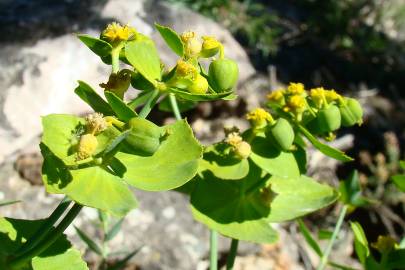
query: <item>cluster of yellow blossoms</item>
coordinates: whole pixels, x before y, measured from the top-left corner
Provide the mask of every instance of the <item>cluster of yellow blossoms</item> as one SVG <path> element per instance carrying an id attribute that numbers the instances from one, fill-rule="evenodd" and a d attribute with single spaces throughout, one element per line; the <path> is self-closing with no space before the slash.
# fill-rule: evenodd
<path id="1" fill-rule="evenodd" d="M 134 28 L 127 25 L 122 26 L 118 23 L 114 22 L 110 24 L 106 27 L 106 29 L 102 32 L 102 36 L 107 40 L 112 43 L 130 40 L 136 37 L 137 32 Z"/>
<path id="2" fill-rule="evenodd" d="M 201 38 L 193 31 L 187 31 L 179 35 L 184 45 L 185 55 L 188 58 L 199 57 L 203 57 L 208 58 L 213 56 L 218 53 L 222 49 L 222 45 L 215 37 L 211 36 L 202 36 Z"/>
<path id="3" fill-rule="evenodd" d="M 274 120 L 270 113 L 265 110 L 262 108 L 257 108 L 251 111 L 246 115 L 246 119 L 250 122 L 253 127 L 259 128 L 264 126 L 268 123 L 272 124 L 274 121 Z"/>

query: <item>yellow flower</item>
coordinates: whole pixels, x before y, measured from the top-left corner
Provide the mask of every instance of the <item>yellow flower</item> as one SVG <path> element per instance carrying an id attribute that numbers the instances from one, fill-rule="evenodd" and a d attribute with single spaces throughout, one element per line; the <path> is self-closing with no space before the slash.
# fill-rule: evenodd
<path id="1" fill-rule="evenodd" d="M 288 98 L 286 106 L 282 109 L 287 112 L 300 113 L 304 111 L 306 107 L 306 105 L 305 98 L 300 95 L 294 95 Z"/>
<path id="2" fill-rule="evenodd" d="M 284 96 L 285 90 L 283 89 L 279 89 L 272 92 L 267 95 L 267 99 L 271 102 L 277 103 L 281 104 L 284 100 Z"/>
<path id="3" fill-rule="evenodd" d="M 323 105 L 325 97 L 325 89 L 322 87 L 318 87 L 320 88 L 315 88 L 310 90 L 310 96 L 313 101 L 318 108 L 319 108 Z"/>
<path id="4" fill-rule="evenodd" d="M 336 92 L 336 91 L 332 89 L 333 90 L 326 90 L 324 91 L 325 97 L 327 101 L 328 102 L 337 101 L 341 99 L 343 97 L 337 93 Z"/>
<path id="5" fill-rule="evenodd" d="M 225 140 L 225 142 L 232 146 L 237 147 L 243 140 L 241 136 L 237 132 L 233 132 L 228 134 Z"/>
<path id="6" fill-rule="evenodd" d="M 202 38 L 203 40 L 201 54 L 202 57 L 207 57 L 205 58 L 211 57 L 217 54 L 220 49 L 222 45 L 215 37 L 209 36 L 203 36 Z"/>
<path id="7" fill-rule="evenodd" d="M 136 28 L 131 27 L 127 25 L 123 26 L 118 23 L 114 22 L 110 24 L 106 27 L 106 29 L 102 32 L 102 36 L 106 38 L 108 41 L 112 42 L 116 42 L 129 40 L 133 38 L 136 34 L 137 33 L 135 29 Z"/>
<path id="8" fill-rule="evenodd" d="M 289 94 L 296 95 L 300 95 L 304 93 L 305 91 L 304 85 L 301 83 L 290 83 L 287 89 L 287 91 Z"/>
<path id="9" fill-rule="evenodd" d="M 188 57 L 193 57 L 198 56 L 202 49 L 202 43 L 198 36 L 197 36 L 195 32 L 191 31 L 188 31 L 183 33 L 180 37 L 184 44 L 184 48 L 185 54 Z"/>
<path id="10" fill-rule="evenodd" d="M 274 121 L 270 113 L 265 110 L 261 108 L 256 108 L 256 109 L 250 112 L 246 115 L 246 119 L 249 120 L 253 127 L 262 127 L 268 123 L 269 122 L 270 123 L 274 122 Z"/>
<path id="11" fill-rule="evenodd" d="M 85 117 L 87 132 L 91 133 L 91 134 L 95 135 L 107 129 L 108 125 L 102 114 L 97 112 L 88 115 Z"/>
<path id="12" fill-rule="evenodd" d="M 98 142 L 96 137 L 92 134 L 84 134 L 86 135 L 82 135 L 80 139 L 79 144 L 77 155 L 77 160 L 82 160 L 87 158 L 91 156 L 95 151 L 98 145 Z"/>
<path id="13" fill-rule="evenodd" d="M 399 247 L 397 242 L 390 236 L 380 236 L 382 235 L 378 236 L 377 242 L 372 243 L 371 246 L 376 249 L 380 252 L 383 253 L 387 253 L 394 249 L 396 249 Z"/>
<path id="14" fill-rule="evenodd" d="M 177 64 L 176 73 L 180 76 L 182 77 L 189 76 L 195 77 L 196 76 L 198 72 L 196 68 L 196 67 L 189 63 L 182 60 L 178 60 Z"/>

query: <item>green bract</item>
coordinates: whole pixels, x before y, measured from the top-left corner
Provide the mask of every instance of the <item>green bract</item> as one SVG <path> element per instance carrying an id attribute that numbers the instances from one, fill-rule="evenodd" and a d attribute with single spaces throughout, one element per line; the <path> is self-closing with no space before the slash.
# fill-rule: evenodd
<path id="1" fill-rule="evenodd" d="M 195 186 L 191 196 L 192 211 L 195 218 L 209 227 L 229 237 L 237 239 L 261 243 L 266 242 L 273 242 L 277 240 L 276 233 L 271 228 L 270 223 L 290 220 L 324 207 L 336 200 L 337 194 L 332 188 L 320 184 L 308 177 L 302 176 L 287 178 L 272 176 L 267 173 L 252 163 L 250 163 L 248 175 L 241 180 L 225 181 L 209 173 L 204 173 L 196 178 Z"/>
<path id="2" fill-rule="evenodd" d="M 220 93 L 230 91 L 236 84 L 238 79 L 239 71 L 237 64 L 233 60 L 227 59 L 219 59 L 211 62 L 209 69 L 209 81 L 212 87 L 216 92 Z"/>
<path id="3" fill-rule="evenodd" d="M 156 191 L 172 189 L 176 188 L 186 183 L 197 173 L 199 160 L 202 155 L 202 148 L 194 136 L 190 127 L 184 119 L 173 124 L 162 127 L 164 137 L 158 150 L 151 156 L 140 156 L 122 152 L 118 152 L 115 156 L 125 168 L 123 172 L 123 177 L 127 182 L 136 187 L 145 190 Z"/>
<path id="4" fill-rule="evenodd" d="M 280 118 L 278 119 L 277 119 L 275 124 L 271 126 L 268 126 L 266 130 L 266 136 L 274 146 L 282 151 L 289 151 L 294 141 L 295 134 L 293 129 L 289 122 L 285 119 L 284 118 Z"/>

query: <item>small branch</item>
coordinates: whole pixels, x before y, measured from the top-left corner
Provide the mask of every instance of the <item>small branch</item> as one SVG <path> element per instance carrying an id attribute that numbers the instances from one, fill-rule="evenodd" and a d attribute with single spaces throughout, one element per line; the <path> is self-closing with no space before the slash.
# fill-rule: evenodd
<path id="1" fill-rule="evenodd" d="M 176 98 L 174 94 L 170 93 L 169 96 L 170 103 L 174 114 L 177 120 L 181 120 L 182 119 L 180 111 L 177 103 Z"/>
<path id="2" fill-rule="evenodd" d="M 227 259 L 226 270 L 231 270 L 233 269 L 235 260 L 237 253 L 238 246 L 239 240 L 235 239 L 232 239 L 229 253 Z"/>
<path id="3" fill-rule="evenodd" d="M 144 118 L 145 118 L 148 116 L 152 109 L 155 105 L 159 95 L 159 91 L 158 89 L 154 89 L 152 94 L 148 99 L 146 103 L 142 109 L 139 113 L 139 117 Z"/>
<path id="4" fill-rule="evenodd" d="M 210 230 L 210 270 L 217 270 L 218 264 L 218 250 L 217 246 L 218 238 L 217 232 L 214 230 Z"/>

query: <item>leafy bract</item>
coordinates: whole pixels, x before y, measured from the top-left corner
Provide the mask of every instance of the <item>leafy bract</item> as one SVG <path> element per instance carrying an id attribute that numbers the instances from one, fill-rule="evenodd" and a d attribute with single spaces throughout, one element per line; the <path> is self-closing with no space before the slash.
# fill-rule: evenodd
<path id="1" fill-rule="evenodd" d="M 85 102 L 92 108 L 97 112 L 99 112 L 105 115 L 114 115 L 114 113 L 109 104 L 102 98 L 96 93 L 96 91 L 83 81 L 78 81 L 79 85 L 75 90 L 75 93 Z"/>
<path id="2" fill-rule="evenodd" d="M 112 50 L 112 46 L 107 42 L 89 35 L 83 34 L 77 34 L 78 38 L 91 50 L 97 55 L 100 57 L 104 57 L 110 54 Z"/>
<path id="3" fill-rule="evenodd" d="M 127 59 L 134 68 L 145 78 L 154 85 L 156 80 L 161 80 L 161 72 L 160 61 L 157 50 L 152 40 L 146 38 L 143 38 L 128 42 L 127 41 L 125 48 L 125 54 Z"/>
<path id="4" fill-rule="evenodd" d="M 45 145 L 41 145 L 41 150 L 45 159 L 44 160 L 42 171 L 43 181 L 48 192 L 53 193 L 64 194 L 80 204 L 96 208 L 110 213 L 117 216 L 124 216 L 131 210 L 137 207 L 137 203 L 136 199 L 123 180 L 98 166 L 89 167 L 81 169 L 69 170 L 59 158 L 53 155 Z"/>
<path id="5" fill-rule="evenodd" d="M 285 152 L 277 150 L 263 135 L 257 135 L 251 142 L 252 152 L 250 157 L 254 163 L 270 174 L 285 177 L 300 177 L 300 170 L 296 159 L 293 153 Z"/>
<path id="6" fill-rule="evenodd" d="M 392 175 L 392 180 L 396 186 L 400 191 L 405 192 L 405 175 L 394 175 L 393 177 Z"/>
<path id="7" fill-rule="evenodd" d="M 85 121 L 83 118 L 65 114 L 53 114 L 42 117 L 43 132 L 42 143 L 48 147 L 50 151 L 60 159 L 67 165 L 76 165 L 91 161 L 91 159 L 81 161 L 77 161 L 76 149 L 80 138 L 81 133 L 83 133 L 85 129 L 84 125 Z M 122 134 L 115 128 L 111 126 L 96 136 L 97 137 L 98 145 L 94 155 L 96 155 L 102 152 L 108 147 L 116 143 L 115 139 Z"/>
<path id="8" fill-rule="evenodd" d="M 113 93 L 109 91 L 105 91 L 105 95 L 112 109 L 116 115 L 118 119 L 119 119 L 126 122 L 130 120 L 132 118 L 137 116 L 136 112 L 129 107 L 125 102 Z"/>
<path id="9" fill-rule="evenodd" d="M 172 29 L 168 27 L 160 25 L 156 23 L 155 24 L 156 28 L 159 32 L 161 36 L 172 51 L 178 55 L 178 56 L 182 57 L 184 53 L 184 47 L 182 42 L 178 34 Z"/>
<path id="10" fill-rule="evenodd" d="M 83 260 L 79 251 L 72 247 L 70 243 L 67 241 L 65 236 L 63 236 L 58 238 L 50 247 L 28 262 L 24 269 L 41 270 L 89 270 L 86 264 Z M 42 220 L 23 220 L 7 218 L 0 218 L 0 269 L 9 269 L 9 267 L 5 265 L 6 257 L 14 254 L 39 228 L 44 221 Z"/>
<path id="11" fill-rule="evenodd" d="M 156 191 L 172 189 L 180 186 L 184 184 L 192 178 L 197 173 L 198 165 L 198 161 L 202 154 L 202 148 L 194 136 L 190 127 L 184 119 L 173 124 L 162 127 L 166 134 L 161 144 L 156 152 L 151 156 L 143 156 L 133 155 L 122 152 L 119 152 L 114 156 L 125 166 L 126 170 L 123 174 L 124 179 L 130 184 L 138 188 L 152 191 Z"/>
<path id="12" fill-rule="evenodd" d="M 337 160 L 344 162 L 353 161 L 353 160 L 354 159 L 349 156 L 348 156 L 343 152 L 328 145 L 324 144 L 321 142 L 315 137 L 306 129 L 302 126 L 298 124 L 298 127 L 301 133 L 311 142 L 314 147 L 324 154 Z"/>
<path id="13" fill-rule="evenodd" d="M 223 152 L 225 144 L 219 143 L 214 145 L 207 147 L 204 152 L 203 159 L 200 160 L 199 171 L 202 172 L 208 170 L 214 174 L 217 178 L 223 179 L 234 180 L 244 178 L 248 174 L 249 170 L 249 165 L 246 159 L 241 160 L 225 154 Z"/>
<path id="14" fill-rule="evenodd" d="M 262 226 L 265 224 L 290 220 L 322 208 L 333 202 L 338 196 L 330 186 L 322 185 L 307 177 L 287 178 L 271 176 L 258 167 L 251 161 L 248 175 L 241 180 L 225 181 L 216 177 L 211 172 L 205 172 L 200 176 L 195 178 L 197 182 L 191 195 L 192 212 L 195 218 L 209 227 L 225 235 L 238 239 L 256 242 L 273 242 L 275 237 L 261 238 L 267 233 L 260 229 L 266 230 L 270 226 Z"/>
<path id="15" fill-rule="evenodd" d="M 198 94 L 194 94 L 181 89 L 173 88 L 169 88 L 168 91 L 174 94 L 178 97 L 182 99 L 193 101 L 210 101 L 214 100 L 225 99 L 230 100 L 229 97 L 235 97 L 237 96 L 233 95 L 233 91 L 231 91 L 220 93 L 216 93 Z"/>

